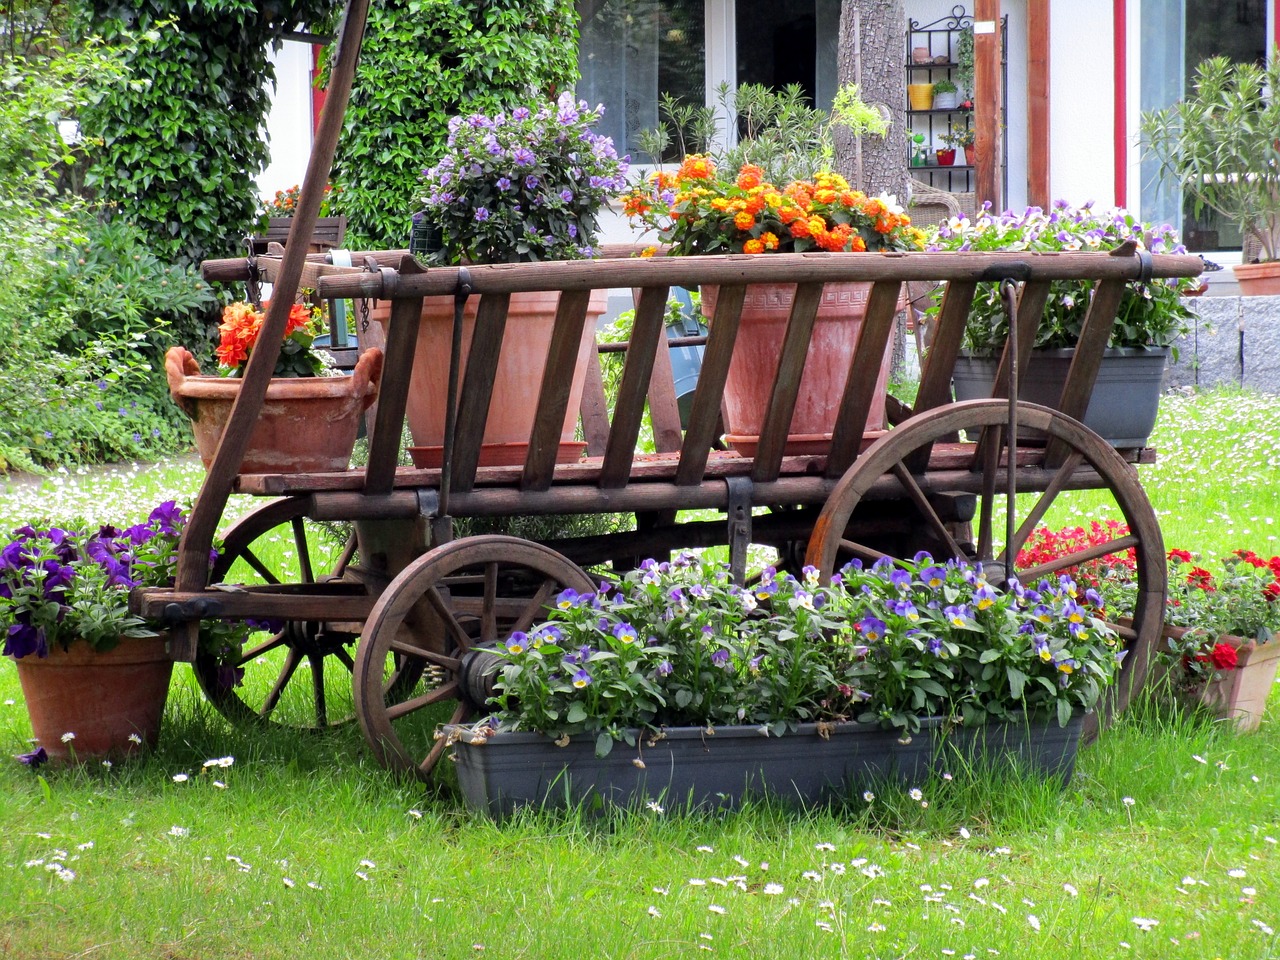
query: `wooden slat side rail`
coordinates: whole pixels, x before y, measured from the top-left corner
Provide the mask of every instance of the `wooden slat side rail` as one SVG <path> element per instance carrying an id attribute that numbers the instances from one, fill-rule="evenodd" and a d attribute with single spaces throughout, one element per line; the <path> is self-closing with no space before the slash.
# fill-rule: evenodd
<path id="1" fill-rule="evenodd" d="M 580 411 L 584 434 L 587 445 L 586 452 L 588 456 L 597 457 L 603 456 L 607 445 L 609 429 L 607 399 L 603 384 L 601 364 L 598 351 L 592 351 L 588 358 L 582 405 Z"/>
<path id="2" fill-rule="evenodd" d="M 946 287 L 932 343 L 923 362 L 920 383 L 912 413 L 923 413 L 951 402 L 952 394 L 952 377 L 959 352 L 963 343 L 966 323 L 978 285 L 972 281 L 951 281 Z M 918 473 L 926 468 L 930 451 L 928 444 L 923 446 L 907 457 L 906 466 L 911 473 Z"/>
<path id="3" fill-rule="evenodd" d="M 458 402 L 451 471 L 451 486 L 454 491 L 463 492 L 472 488 L 477 468 L 506 326 L 510 294 L 486 294 L 481 297 L 476 317 Z"/>
<path id="4" fill-rule="evenodd" d="M 680 450 L 682 442 L 682 427 L 674 379 L 669 340 L 664 334 L 657 343 L 648 391 L 648 406 L 654 437 L 655 450 L 660 453 L 671 453 Z"/>
<path id="5" fill-rule="evenodd" d="M 773 481 L 778 476 L 796 404 L 809 346 L 822 296 L 823 285 L 819 283 L 799 283 L 796 287 L 793 303 L 785 334 L 757 447 L 752 479 L 756 483 Z"/>
<path id="6" fill-rule="evenodd" d="M 368 463 L 365 473 L 365 492 L 370 495 L 385 494 L 393 488 L 415 354 L 415 348 L 423 303 L 419 300 L 393 300 L 387 332 L 383 374 L 371 438 Z"/>
<path id="7" fill-rule="evenodd" d="M 1058 407 L 1064 414 L 1078 420 L 1083 420 L 1095 385 L 1103 354 L 1111 337 L 1112 329 L 1126 286 L 1124 281 L 1100 281 L 1094 289 L 1067 375 Z M 1053 439 L 1046 450 L 1046 465 L 1060 466 L 1067 452 L 1066 445 Z"/>
<path id="8" fill-rule="evenodd" d="M 666 284 L 644 288 L 637 302 L 632 333 L 617 398 L 599 483 L 601 487 L 616 488 L 626 486 L 641 423 L 655 355 L 660 338 L 664 336 L 664 321 L 669 288 Z"/>
<path id="9" fill-rule="evenodd" d="M 469 266 L 473 287 L 478 293 L 505 293 L 529 290 L 689 286 L 706 284 L 822 282 L 894 280 L 898 281 L 993 280 L 1005 275 L 1026 276 L 1033 282 L 1060 279 L 1139 279 L 1142 269 L 1137 257 L 1109 257 L 1091 253 L 1030 253 L 1025 252 L 921 253 L 823 253 L 634 258 Z M 385 297 L 381 277 L 373 273 L 321 277 L 318 290 L 324 298 Z M 442 267 L 400 283 L 397 296 L 449 295 L 455 287 L 458 268 Z M 1198 257 L 1183 255 L 1158 255 L 1151 257 L 1152 277 L 1196 276 L 1204 267 Z"/>
<path id="10" fill-rule="evenodd" d="M 567 291 L 560 296 L 547 358 L 544 368 L 521 486 L 528 489 L 546 490 L 551 484 L 568 405 L 573 376 L 579 353 L 590 295 L 590 291 Z"/>
<path id="11" fill-rule="evenodd" d="M 864 432 L 868 429 L 883 429 L 882 423 L 867 423 L 877 379 L 893 328 L 902 283 L 894 281 L 880 281 L 873 285 L 869 297 L 835 424 L 826 473 L 829 477 L 839 476 L 847 470 L 859 453 Z"/>
<path id="12" fill-rule="evenodd" d="M 738 331 L 746 287 L 739 285 L 720 285 L 714 315 L 710 324 L 708 338 L 696 386 L 675 483 L 682 486 L 700 482 L 706 467 L 710 446 L 717 439 L 722 396 Z"/>

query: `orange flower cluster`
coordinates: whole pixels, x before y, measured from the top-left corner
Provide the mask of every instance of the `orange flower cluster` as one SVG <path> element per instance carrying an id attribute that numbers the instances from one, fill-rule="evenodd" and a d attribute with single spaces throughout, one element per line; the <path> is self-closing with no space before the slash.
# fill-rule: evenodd
<path id="1" fill-rule="evenodd" d="M 266 313 L 258 310 L 249 303 L 237 302 L 224 307 L 221 324 L 219 325 L 220 341 L 214 353 L 220 364 L 234 372 L 240 372 L 256 342 Z M 312 311 L 304 304 L 295 304 L 291 307 L 284 335 L 286 340 L 298 332 L 306 333 L 311 325 L 313 316 Z"/>
<path id="2" fill-rule="evenodd" d="M 676 173 L 657 172 L 622 199 L 627 216 L 657 230 L 673 254 L 746 253 L 822 251 L 922 250 L 925 237 L 890 196 L 874 198 L 852 189 L 843 177 L 831 172 L 818 173 L 811 181 L 795 181 L 781 190 L 766 180 L 762 168 L 748 164 L 741 167 L 733 181 L 718 180 L 714 163 L 704 155 L 687 156 Z"/>

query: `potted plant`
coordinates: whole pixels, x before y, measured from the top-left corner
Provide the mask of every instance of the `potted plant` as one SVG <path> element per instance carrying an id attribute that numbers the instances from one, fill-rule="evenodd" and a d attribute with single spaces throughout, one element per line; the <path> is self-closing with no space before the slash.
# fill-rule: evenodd
<path id="1" fill-rule="evenodd" d="M 146 521 L 123 529 L 106 525 L 91 533 L 56 527 L 20 527 L 0 552 L 0 625 L 5 635 L 3 654 L 15 661 L 38 748 L 26 760 L 97 758 L 127 755 L 156 745 L 173 663 L 165 649 L 165 639 L 152 624 L 129 612 L 129 592 L 135 587 L 171 585 L 176 566 L 176 549 L 187 517 L 171 500 L 156 507 Z M 210 621 L 200 640 L 213 655 L 229 660 L 237 655 L 245 632 L 240 627 Z"/>
<path id="2" fill-rule="evenodd" d="M 1091 709 L 1117 675 L 1118 641 L 1099 616 L 1095 591 L 1079 591 L 1069 579 L 1026 586 L 1013 581 L 998 590 L 975 566 L 955 560 L 940 564 L 924 553 L 907 563 L 851 564 L 824 588 L 811 567 L 798 579 L 768 568 L 750 589 L 737 588 L 722 565 L 685 554 L 666 564 L 648 560 L 616 586 L 591 594 L 561 593 L 549 621 L 510 636 L 504 644 L 494 715 L 476 726 L 447 728 L 467 802 L 500 817 L 520 805 L 577 803 L 596 793 L 619 805 L 661 799 L 707 804 L 737 803 L 748 790 L 806 803 L 858 793 L 877 777 L 923 778 L 943 757 L 1006 759 L 1013 754 L 1039 770 L 1069 777 L 1083 711 Z"/>
<path id="3" fill-rule="evenodd" d="M 374 348 L 363 352 L 349 378 L 333 367 L 327 354 L 312 347 L 319 330 L 319 309 L 296 303 L 291 309 L 283 343 L 264 403 L 239 470 L 243 473 L 329 472 L 347 470 L 363 412 L 376 400 L 383 359 L 381 350 Z M 202 376 L 196 358 L 184 347 L 172 347 L 166 355 L 165 366 L 172 398 L 191 418 L 197 448 L 207 469 L 212 461 L 241 385 L 241 377 L 250 354 L 256 347 L 265 312 L 239 301 L 224 308 L 217 350 L 220 376 Z"/>
<path id="4" fill-rule="evenodd" d="M 1199 701 L 1223 719 L 1231 719 L 1239 731 L 1250 731 L 1258 728 L 1280 664 L 1280 570 L 1280 556 L 1265 560 L 1252 551 L 1240 550 L 1222 560 L 1215 571 L 1204 568 L 1190 550 L 1170 550 L 1170 592 L 1166 616 L 1167 650 L 1162 655 L 1176 690 Z"/>
<path id="5" fill-rule="evenodd" d="M 439 249 L 429 258 L 438 264 L 472 264 L 577 259 L 595 255 L 598 213 L 610 197 L 625 188 L 628 163 L 616 153 L 611 139 L 591 130 L 604 113 L 565 93 L 553 102 L 518 107 L 506 113 L 452 118 L 444 157 L 424 173 L 425 192 L 420 213 L 438 232 Z M 538 396 L 559 296 L 555 292 L 513 294 L 485 431 L 481 464 L 524 463 L 535 408 L 528 399 Z M 415 445 L 410 451 L 419 467 L 439 465 L 443 444 L 453 297 L 436 297 L 424 301 L 406 415 Z M 607 307 L 607 290 L 593 291 L 573 376 L 559 456 L 560 461 L 577 459 L 586 445 L 573 440 L 589 356 L 594 344 L 594 321 Z M 476 301 L 467 304 L 463 337 L 464 365 L 473 333 Z"/>
<path id="6" fill-rule="evenodd" d="M 1159 161 L 1161 177 L 1192 200 L 1197 213 L 1209 207 L 1239 224 L 1247 239 L 1259 248 L 1258 263 L 1243 263 L 1234 269 L 1242 294 L 1280 294 L 1280 143 L 1276 136 L 1280 123 L 1280 49 L 1273 48 L 1267 68 L 1251 63 L 1231 63 L 1224 57 L 1209 58 L 1198 65 L 1192 93 L 1168 108 L 1143 114 L 1142 122 L 1143 141 L 1147 151 Z"/>
<path id="7" fill-rule="evenodd" d="M 277 190 L 274 196 L 261 202 L 256 225 L 257 235 L 253 237 L 256 252 L 264 252 L 269 241 L 283 242 L 287 239 L 301 191 L 298 184 L 283 190 Z M 341 245 L 346 227 L 346 217 L 334 214 L 334 203 L 343 190 L 326 183 L 320 209 L 309 243 L 309 251 L 320 252 Z"/>
<path id="8" fill-rule="evenodd" d="M 976 133 L 972 127 L 967 125 L 960 127 L 952 125 L 947 132 L 941 135 L 940 139 L 951 148 L 953 152 L 962 149 L 966 152 L 964 162 L 971 164 L 975 163 L 973 155 Z"/>
<path id="9" fill-rule="evenodd" d="M 1181 296 L 1195 281 L 1186 279 L 1127 285 L 1084 422 L 1118 448 L 1143 446 L 1155 422 L 1164 367 L 1174 341 L 1186 332 L 1193 316 Z M 975 219 L 939 225 L 930 249 L 982 251 L 1008 249 L 1037 251 L 1110 249 L 1131 238 L 1153 253 L 1184 253 L 1172 227 L 1152 228 L 1122 209 L 1096 210 L 1091 203 L 1078 208 L 1058 200 L 1049 211 L 1030 206 L 1024 212 L 996 215 L 986 208 Z M 1054 282 L 1035 339 L 1031 359 L 1019 382 L 1021 399 L 1057 406 L 1092 293 L 1088 282 Z M 957 399 L 989 398 L 1008 331 L 997 283 L 980 283 L 965 328 L 964 346 L 953 379 Z M 941 290 L 929 311 L 940 310 Z"/>
<path id="10" fill-rule="evenodd" d="M 933 83 L 933 109 L 946 110 L 953 110 L 957 108 L 958 100 L 958 89 L 955 83 L 948 79 L 941 79 Z"/>
<path id="11" fill-rule="evenodd" d="M 766 254 L 774 252 L 900 250 L 921 249 L 924 237 L 892 196 L 871 197 L 851 188 L 842 176 L 826 171 L 779 188 L 765 179 L 762 168 L 745 163 L 732 179 L 723 178 L 710 156 L 688 155 L 675 173 L 656 172 L 624 198 L 624 211 L 634 220 L 658 232 L 669 256 L 727 253 Z M 829 447 L 836 412 L 830 398 L 842 395 L 866 307 L 869 284 L 846 283 L 825 285 L 790 428 L 788 454 L 820 453 Z M 795 294 L 793 285 L 754 285 L 748 288 L 725 390 L 725 439 L 746 456 L 754 455 Z M 887 351 L 879 373 L 869 424 L 882 424 L 890 355 Z M 709 286 L 702 291 L 702 312 L 713 319 L 719 290 Z"/>

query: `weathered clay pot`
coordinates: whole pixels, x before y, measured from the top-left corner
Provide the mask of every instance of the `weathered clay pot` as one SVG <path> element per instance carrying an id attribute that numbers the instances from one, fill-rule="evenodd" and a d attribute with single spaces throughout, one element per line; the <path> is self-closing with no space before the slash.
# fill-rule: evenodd
<path id="1" fill-rule="evenodd" d="M 156 746 L 173 664 L 166 651 L 164 637 L 141 639 L 125 639 L 111 651 L 97 652 L 83 642 L 73 642 L 67 651 L 55 643 L 46 658 L 28 655 L 15 661 L 35 738 L 53 760 L 121 757 Z M 62 737 L 70 732 L 75 737 L 64 743 Z"/>
<path id="2" fill-rule="evenodd" d="M 835 422 L 867 306 L 870 282 L 826 283 L 813 330 L 785 451 L 789 455 L 822 454 L 829 450 Z M 723 407 L 727 442 L 744 455 L 753 457 L 768 406 L 795 293 L 795 284 L 754 284 L 747 287 L 736 343 L 725 386 Z M 867 423 L 868 432 L 884 427 L 887 384 L 892 362 L 892 342 L 888 343 L 876 375 L 876 383 Z M 718 295 L 717 287 L 705 286 L 702 292 L 702 310 L 709 321 L 713 317 Z"/>
<path id="3" fill-rule="evenodd" d="M 363 412 L 376 400 L 383 362 L 382 352 L 376 348 L 365 351 L 350 376 L 289 378 L 272 378 L 238 473 L 297 473 L 346 471 Z M 195 358 L 182 346 L 169 349 L 165 363 L 171 396 L 191 418 L 196 445 L 206 468 L 210 465 L 243 382 L 238 378 L 201 376 Z"/>
<path id="4" fill-rule="evenodd" d="M 1269 262 L 1241 264 L 1231 267 L 1242 295 L 1249 296 L 1280 295 L 1280 261 L 1267 261 Z"/>

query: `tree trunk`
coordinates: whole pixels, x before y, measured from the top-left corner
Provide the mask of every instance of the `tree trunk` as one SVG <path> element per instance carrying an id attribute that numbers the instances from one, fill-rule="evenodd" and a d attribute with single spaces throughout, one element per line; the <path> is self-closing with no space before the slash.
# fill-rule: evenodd
<path id="1" fill-rule="evenodd" d="M 891 121 L 886 137 L 871 135 L 855 138 L 840 127 L 835 128 L 836 167 L 855 187 L 873 195 L 885 192 L 893 194 L 905 205 L 907 198 L 907 160 L 905 42 L 906 16 L 902 0 L 843 0 L 838 41 L 838 77 L 840 85 L 858 84 L 860 97 L 867 103 L 880 109 Z"/>

